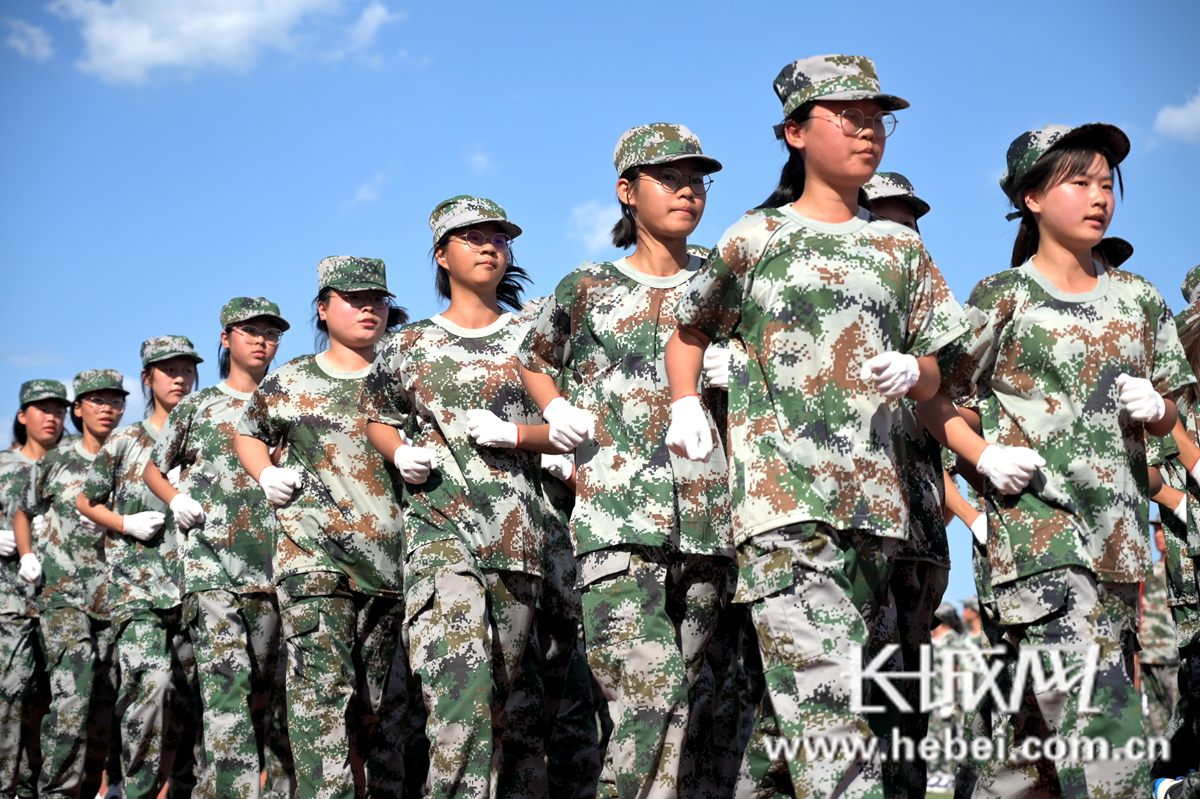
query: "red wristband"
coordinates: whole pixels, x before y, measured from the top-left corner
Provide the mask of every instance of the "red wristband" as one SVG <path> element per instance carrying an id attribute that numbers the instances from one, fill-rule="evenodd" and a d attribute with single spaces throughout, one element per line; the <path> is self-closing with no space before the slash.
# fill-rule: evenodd
<path id="1" fill-rule="evenodd" d="M 672 405 L 684 399 L 691 397 L 695 397 L 699 400 L 699 394 L 695 393 L 691 393 L 680 397 L 672 401 Z"/>

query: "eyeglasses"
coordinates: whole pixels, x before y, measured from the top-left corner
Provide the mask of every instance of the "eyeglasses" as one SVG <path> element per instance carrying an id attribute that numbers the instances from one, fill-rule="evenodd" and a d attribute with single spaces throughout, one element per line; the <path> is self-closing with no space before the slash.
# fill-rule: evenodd
<path id="1" fill-rule="evenodd" d="M 857 136 L 866 126 L 868 119 L 861 110 L 854 108 L 849 108 L 839 113 L 828 116 L 813 116 L 817 118 L 831 120 L 839 117 L 843 133 L 847 136 Z M 898 121 L 892 112 L 882 112 L 870 118 L 873 131 L 879 136 L 885 138 L 893 134 Z"/>
<path id="2" fill-rule="evenodd" d="M 668 167 L 662 170 L 657 178 L 649 175 L 640 175 L 656 182 L 663 186 L 666 190 L 672 193 L 679 191 L 685 185 L 689 187 L 695 195 L 700 196 L 706 193 L 712 182 L 711 176 L 706 173 L 696 172 L 685 176 L 676 169 Z"/>
<path id="3" fill-rule="evenodd" d="M 265 342 L 278 342 L 281 338 L 284 331 L 277 328 L 269 328 L 262 330 L 256 327 L 249 325 L 240 325 L 233 328 L 243 335 L 248 340 L 256 339 L 261 337 Z"/>
<path id="4" fill-rule="evenodd" d="M 495 234 L 489 238 L 481 232 L 476 230 L 469 230 L 464 233 L 451 237 L 460 239 L 473 249 L 480 249 L 490 242 L 497 251 L 503 250 L 507 251 L 511 249 L 512 238 L 505 234 Z"/>
<path id="5" fill-rule="evenodd" d="M 89 394 L 82 398 L 82 401 L 88 403 L 98 409 L 107 406 L 118 412 L 123 411 L 126 405 L 126 400 L 123 398 L 109 399 L 93 394 Z"/>

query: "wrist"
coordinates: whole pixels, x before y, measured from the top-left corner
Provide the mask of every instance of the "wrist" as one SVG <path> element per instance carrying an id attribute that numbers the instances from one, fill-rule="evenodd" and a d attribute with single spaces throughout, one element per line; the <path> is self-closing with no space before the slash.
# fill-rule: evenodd
<path id="1" fill-rule="evenodd" d="M 694 397 L 698 402 L 700 398 L 698 393 L 694 393 L 685 394 L 681 396 L 677 397 L 673 399 L 671 404 L 673 405 L 681 401 Z"/>
<path id="2" fill-rule="evenodd" d="M 546 413 L 556 401 L 567 401 L 560 395 L 556 395 L 548 402 L 543 406 L 542 411 L 543 417 Z"/>

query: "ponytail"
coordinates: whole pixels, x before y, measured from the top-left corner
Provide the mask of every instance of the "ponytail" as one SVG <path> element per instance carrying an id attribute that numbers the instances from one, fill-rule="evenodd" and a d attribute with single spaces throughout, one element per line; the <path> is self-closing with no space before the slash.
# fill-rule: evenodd
<path id="1" fill-rule="evenodd" d="M 804 188 L 806 173 L 803 153 L 798 149 L 794 148 L 783 139 L 789 155 L 787 162 L 783 166 L 778 185 L 771 195 L 756 208 L 761 209 L 776 208 L 793 203 L 801 197 Z M 786 118 L 802 125 L 809 120 L 816 103 L 810 102 L 801 105 Z"/>
<path id="2" fill-rule="evenodd" d="M 612 240 L 615 247 L 625 250 L 637 244 L 637 220 L 633 209 L 618 198 L 622 218 L 616 222 L 611 231 Z M 627 169 L 620 175 L 620 179 L 624 179 L 633 184 L 641 174 L 641 169 L 637 165 Z"/>

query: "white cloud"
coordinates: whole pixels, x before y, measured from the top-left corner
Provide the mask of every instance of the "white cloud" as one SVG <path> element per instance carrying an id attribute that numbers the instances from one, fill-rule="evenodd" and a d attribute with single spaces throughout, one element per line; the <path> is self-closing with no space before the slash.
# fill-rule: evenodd
<path id="1" fill-rule="evenodd" d="M 366 182 L 359 187 L 354 197 L 342 206 L 342 211 L 357 204 L 371 202 L 378 199 L 380 195 L 380 188 L 384 181 L 384 177 L 383 173 L 378 173 L 371 180 Z"/>
<path id="2" fill-rule="evenodd" d="M 9 34 L 5 43 L 24 57 L 40 62 L 44 62 L 52 58 L 55 52 L 50 37 L 46 31 L 39 27 L 23 20 L 15 19 L 7 19 L 3 21 L 9 29 Z"/>
<path id="3" fill-rule="evenodd" d="M 484 151 L 481 147 L 477 147 L 467 155 L 467 162 L 476 174 L 484 174 L 490 172 L 493 168 L 494 164 L 491 156 Z"/>
<path id="4" fill-rule="evenodd" d="M 403 20 L 406 15 L 402 12 L 393 13 L 377 0 L 373 0 L 368 7 L 364 9 L 358 21 L 351 30 L 348 37 L 348 44 L 351 49 L 358 50 L 364 49 L 372 43 L 379 29 L 386 24 Z"/>
<path id="5" fill-rule="evenodd" d="M 4 360 L 13 366 L 34 368 L 51 366 L 59 363 L 61 359 L 59 355 L 55 350 L 45 347 L 26 347 L 22 349 L 6 349 Z"/>
<path id="6" fill-rule="evenodd" d="M 611 246 L 611 229 L 620 218 L 620 208 L 615 202 L 605 203 L 598 201 L 592 201 L 572 207 L 568 237 L 581 241 L 591 255 Z"/>
<path id="7" fill-rule="evenodd" d="M 1163 136 L 1195 144 L 1200 144 L 1200 90 L 1181 106 L 1165 106 L 1159 111 L 1154 124 L 1154 131 Z"/>

